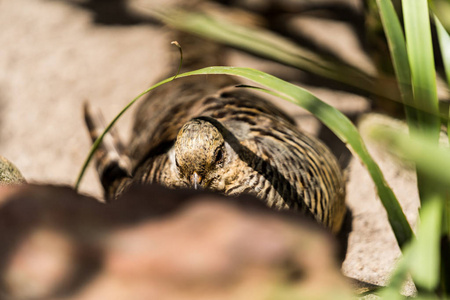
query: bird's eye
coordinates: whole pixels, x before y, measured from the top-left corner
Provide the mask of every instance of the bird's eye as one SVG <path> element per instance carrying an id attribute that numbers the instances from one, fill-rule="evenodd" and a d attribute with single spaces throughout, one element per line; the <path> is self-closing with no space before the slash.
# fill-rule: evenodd
<path id="1" fill-rule="evenodd" d="M 220 163 L 223 159 L 223 150 L 219 148 L 216 153 L 215 161 L 216 163 Z"/>

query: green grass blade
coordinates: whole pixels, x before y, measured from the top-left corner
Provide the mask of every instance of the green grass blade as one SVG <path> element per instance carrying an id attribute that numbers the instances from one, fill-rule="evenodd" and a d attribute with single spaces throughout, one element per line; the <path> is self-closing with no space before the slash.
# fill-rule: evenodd
<path id="1" fill-rule="evenodd" d="M 434 182 L 434 192 L 427 195 L 428 199 L 424 202 L 420 211 L 420 218 L 421 222 L 418 231 L 417 238 L 412 245 L 412 258 L 408 263 L 411 273 L 416 284 L 431 291 L 435 289 L 439 281 L 440 269 L 440 247 L 442 219 L 445 200 L 445 190 L 450 184 L 450 152 L 447 148 L 439 147 L 430 137 L 423 134 L 417 134 L 410 136 L 387 127 L 387 125 L 372 125 L 370 131 L 370 135 L 376 140 L 380 142 L 387 148 L 403 158 L 415 162 L 418 171 Z"/>
<path id="2" fill-rule="evenodd" d="M 414 137 L 420 132 L 425 134 L 434 144 L 438 143 L 440 128 L 440 123 L 436 83 L 436 78 L 428 8 L 427 0 L 418 0 L 414 1 L 402 0 L 407 44 L 412 76 L 412 82 L 415 102 L 418 108 L 418 132 L 412 131 Z M 413 278 L 417 285 L 429 290 L 435 289 L 441 279 L 439 271 L 440 256 L 430 256 L 436 254 L 435 248 L 441 246 L 432 244 L 428 239 L 433 237 L 439 241 L 443 225 L 440 221 L 435 228 L 430 228 L 431 231 L 422 234 L 423 245 L 418 255 L 412 266 L 413 270 Z M 417 177 L 422 208 L 420 213 L 421 221 L 426 227 L 427 218 L 441 220 L 436 214 L 442 217 L 442 211 L 448 192 L 435 180 L 418 168 Z M 428 261 L 418 257 L 428 257 Z M 435 211 L 438 207 L 441 211 Z M 429 235 L 427 239 L 423 237 Z"/>
<path id="3" fill-rule="evenodd" d="M 378 166 L 369 154 L 357 130 L 348 118 L 333 107 L 323 102 L 305 90 L 299 87 L 289 83 L 263 72 L 247 68 L 223 67 L 211 67 L 185 73 L 178 75 L 178 78 L 194 75 L 226 74 L 243 77 L 263 86 L 271 90 L 280 97 L 295 103 L 311 112 L 334 132 L 349 148 L 353 153 L 357 155 L 366 166 L 376 186 L 378 193 L 383 204 L 386 208 L 389 220 L 395 235 L 400 246 L 404 245 L 413 235 L 411 228 L 394 194 L 386 182 L 382 173 Z M 134 103 L 141 96 L 152 89 L 173 79 L 173 77 L 156 84 L 146 91 L 142 93 L 131 102 L 113 121 L 108 127 L 110 128 L 125 110 Z M 92 156 L 91 153 L 82 168 L 85 169 Z M 78 184 L 83 176 L 81 171 Z M 95 152 L 94 146 L 90 153 Z"/>
<path id="4" fill-rule="evenodd" d="M 410 127 L 415 125 L 417 123 L 417 119 L 411 83 L 411 75 L 407 52 L 404 34 L 401 25 L 391 1 L 389 0 L 377 0 L 380 15 L 390 51 L 392 60 L 398 83 L 404 105 L 408 123 Z"/>
<path id="5" fill-rule="evenodd" d="M 408 276 L 409 272 L 409 266 L 412 258 L 411 243 L 408 243 L 402 250 L 402 256 L 395 266 L 395 270 L 391 273 L 391 277 L 387 286 L 379 291 L 378 295 L 380 299 L 389 300 L 405 299 L 405 297 L 400 294 L 400 292 Z"/>
<path id="6" fill-rule="evenodd" d="M 434 18 L 438 35 L 439 42 L 441 53 L 448 85 L 449 89 L 450 87 L 450 36 L 437 17 L 438 16 L 434 16 Z"/>
<path id="7" fill-rule="evenodd" d="M 438 104 L 433 48 L 432 44 L 428 4 L 426 0 L 402 0 L 408 55 L 410 63 L 415 106 L 417 110 L 418 120 L 417 126 L 410 128 L 413 137 L 422 134 L 426 135 L 431 144 L 438 145 L 440 130 L 439 102 Z M 433 231 L 423 233 L 418 248 L 412 267 L 412 275 L 417 285 L 429 290 L 434 290 L 443 279 L 439 273 L 440 258 L 439 254 L 440 240 L 442 222 L 440 220 L 437 225 L 428 229 Z M 417 172 L 417 179 L 422 208 L 420 214 L 422 226 L 427 226 L 431 223 L 430 219 L 442 220 L 442 211 L 447 195 L 447 189 L 418 167 Z M 437 245 L 431 243 L 430 239 L 437 240 Z M 437 211 L 438 207 L 442 210 Z M 420 259 L 424 257 L 428 259 Z"/>
<path id="8" fill-rule="evenodd" d="M 450 174 L 445 166 L 450 167 L 450 155 L 446 149 L 442 149 L 437 146 L 439 135 L 440 123 L 433 52 L 427 0 L 402 0 L 403 13 L 406 36 L 406 47 L 399 21 L 390 1 L 384 0 L 377 0 L 385 32 L 387 37 L 407 116 L 408 123 L 412 139 L 399 133 L 387 132 L 378 135 L 381 140 L 389 140 L 389 149 L 399 148 L 402 155 L 416 163 L 418 184 L 422 206 L 420 213 L 421 223 L 418 236 L 418 240 L 413 242 L 411 259 L 408 264 L 416 284 L 425 289 L 432 290 L 436 288 L 440 279 L 439 269 L 440 259 L 440 243 L 442 212 L 447 195 L 445 187 L 450 181 L 444 186 L 442 182 L 450 179 Z"/>
<path id="9" fill-rule="evenodd" d="M 415 107 L 417 108 L 418 120 L 418 127 L 421 131 L 425 131 L 429 136 L 437 142 L 439 135 L 440 123 L 436 83 L 436 77 L 434 65 L 434 58 L 432 45 L 428 5 L 427 0 L 403 0 L 402 3 L 408 55 L 411 72 L 412 84 L 414 96 Z"/>
<path id="10" fill-rule="evenodd" d="M 400 293 L 409 274 L 416 271 L 411 269 L 417 259 L 417 253 L 420 253 L 420 248 L 418 244 L 420 243 L 425 247 L 425 243 L 419 241 L 419 239 L 414 239 L 403 248 L 402 256 L 395 266 L 395 269 L 392 273 L 389 282 L 386 287 L 381 289 L 377 294 L 381 300 L 393 300 L 408 299 Z M 411 299 L 423 300 L 428 299 L 433 299 L 437 300 L 443 298 L 436 296 L 419 293 Z M 431 207 L 432 213 L 438 213 L 439 207 Z M 427 260 L 426 256 L 418 259 L 421 260 Z M 425 274 L 430 270 L 420 270 Z M 425 211 L 429 211 L 431 209 L 426 208 Z M 436 223 L 431 219 L 432 223 Z M 427 216 L 425 219 L 429 219 Z"/>
<path id="11" fill-rule="evenodd" d="M 444 202 L 439 191 L 436 191 L 430 199 L 421 207 L 420 214 L 421 223 L 417 233 L 417 239 L 413 254 L 413 259 L 410 264 L 411 268 L 411 274 L 416 285 L 420 286 L 430 291 L 435 290 L 440 280 L 440 264 L 441 260 L 440 251 L 441 231 L 443 211 L 443 204 Z"/>
<path id="12" fill-rule="evenodd" d="M 434 18 L 438 35 L 439 42 L 441 53 L 448 85 L 448 88 L 450 88 L 450 37 L 448 33 L 441 23 L 437 16 L 435 14 Z M 450 196 L 448 196 L 445 206 L 444 211 L 444 216 L 445 222 L 444 233 L 450 236 Z M 450 121 L 447 121 L 447 132 L 450 132 Z M 446 120 L 450 120 L 450 111 L 449 114 L 449 118 Z M 450 141 L 450 134 L 449 136 L 448 136 Z"/>
<path id="13" fill-rule="evenodd" d="M 177 75 L 164 80 L 154 85 L 148 89 L 144 91 L 137 96 L 123 108 L 115 118 L 110 122 L 102 133 L 93 144 L 87 157 L 85 160 L 77 178 L 76 182 L 74 186 L 75 190 L 78 190 L 87 168 L 89 164 L 92 159 L 95 152 L 102 141 L 107 132 L 111 129 L 124 113 L 139 99 L 150 91 L 156 88 L 161 85 L 166 83 L 174 79 L 178 74 Z"/>
<path id="14" fill-rule="evenodd" d="M 443 185 L 450 186 L 450 152 L 448 148 L 441 147 L 435 144 L 433 140 L 428 136 L 424 134 L 419 134 L 412 136 L 394 130 L 389 128 L 385 125 L 379 124 L 375 124 L 370 132 L 370 136 L 379 142 L 391 151 L 395 153 L 403 159 L 413 161 L 416 165 L 417 169 L 434 181 Z"/>
<path id="15" fill-rule="evenodd" d="M 326 57 L 313 52 L 281 36 L 262 28 L 239 25 L 235 22 L 231 22 L 213 15 L 209 15 L 203 12 L 195 12 L 179 9 L 159 10 L 154 9 L 145 11 L 165 23 L 180 30 L 196 34 L 215 41 L 236 47 L 271 59 L 348 85 L 366 91 L 385 97 L 384 91 L 376 88 L 373 78 L 361 71 L 351 66 Z"/>
<path id="16" fill-rule="evenodd" d="M 449 19 L 450 13 L 450 1 L 448 0 L 433 0 L 429 2 L 432 6 L 433 10 L 437 17 L 441 22 L 442 26 L 444 27 L 447 32 L 450 32 L 450 17 Z"/>

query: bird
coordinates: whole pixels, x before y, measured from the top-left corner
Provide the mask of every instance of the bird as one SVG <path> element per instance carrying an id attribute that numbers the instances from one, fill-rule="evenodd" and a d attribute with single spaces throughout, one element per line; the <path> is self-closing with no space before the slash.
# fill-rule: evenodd
<path id="1" fill-rule="evenodd" d="M 105 199 L 113 200 L 134 184 L 156 183 L 171 188 L 190 188 L 200 190 L 209 190 L 231 196 L 246 194 L 254 195 L 270 207 L 279 210 L 294 210 L 314 219 L 334 233 L 339 233 L 347 209 L 345 203 L 345 180 L 337 159 L 323 142 L 299 129 L 294 120 L 274 104 L 248 89 L 239 86 L 237 80 L 225 75 L 209 75 L 178 78 L 151 91 L 136 110 L 130 142 L 125 146 L 114 131 L 110 132 L 111 138 L 103 141 L 96 155 L 97 168 L 105 193 Z M 182 39 L 186 58 L 181 71 L 221 64 L 223 55 L 218 55 L 223 49 L 216 43 L 186 34 L 177 34 L 178 39 Z M 97 114 L 86 104 L 84 116 L 93 142 L 104 127 Z"/>

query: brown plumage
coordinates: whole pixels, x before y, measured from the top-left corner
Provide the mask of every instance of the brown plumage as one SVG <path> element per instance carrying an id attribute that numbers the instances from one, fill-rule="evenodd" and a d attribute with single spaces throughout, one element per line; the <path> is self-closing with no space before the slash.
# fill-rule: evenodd
<path id="1" fill-rule="evenodd" d="M 273 208 L 298 210 L 314 218 L 336 233 L 340 229 L 346 209 L 344 180 L 336 159 L 322 142 L 301 132 L 292 119 L 271 103 L 243 88 L 234 87 L 236 81 L 226 76 L 195 76 L 176 80 L 154 90 L 138 107 L 131 141 L 128 147 L 128 157 L 132 163 L 127 167 L 117 167 L 127 165 L 119 159 L 110 164 L 100 153 L 97 160 L 106 197 L 114 198 L 132 183 L 159 183 L 169 187 L 207 188 L 228 195 L 248 193 L 256 196 Z M 186 69 L 198 68 L 205 55 L 190 55 Z M 213 53 L 218 51 L 217 45 L 202 41 L 201 49 Z M 206 65 L 219 64 L 212 55 Z M 132 170 L 132 176 L 126 176 L 128 167 Z M 197 38 L 188 37 L 196 42 L 195 48 L 199 47 Z M 186 42 L 184 48 L 191 47 L 192 43 Z M 110 169 L 114 175 L 104 171 Z M 113 156 L 119 158 L 123 153 Z"/>

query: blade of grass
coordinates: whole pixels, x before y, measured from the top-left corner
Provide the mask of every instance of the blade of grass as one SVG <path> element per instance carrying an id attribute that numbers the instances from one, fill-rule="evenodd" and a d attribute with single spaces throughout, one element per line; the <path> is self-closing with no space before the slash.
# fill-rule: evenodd
<path id="1" fill-rule="evenodd" d="M 148 89 L 144 91 L 137 96 L 122 109 L 111 122 L 107 125 L 105 129 L 102 133 L 92 145 L 88 155 L 85 160 L 75 183 L 74 188 L 76 190 L 78 190 L 87 168 L 89 164 L 92 159 L 95 152 L 106 134 L 114 125 L 127 110 L 139 99 L 144 95 L 161 85 L 166 83 L 174 79 L 178 74 L 172 77 L 171 77 L 159 82 Z"/>
<path id="2" fill-rule="evenodd" d="M 380 89 L 374 79 L 363 71 L 329 57 L 315 53 L 297 44 L 282 36 L 257 26 L 240 25 L 236 22 L 232 22 L 223 17 L 217 15 L 227 15 L 227 9 L 222 7 L 219 14 L 209 13 L 205 11 L 196 11 L 168 8 L 148 8 L 141 6 L 133 8 L 157 19 L 166 24 L 179 30 L 188 32 L 228 45 L 242 49 L 271 59 L 345 84 L 358 89 L 389 99 L 395 99 L 396 92 L 389 89 Z"/>
<path id="3" fill-rule="evenodd" d="M 436 77 L 434 65 L 434 58 L 432 45 L 430 23 L 428 9 L 428 4 L 426 0 L 417 0 L 413 1 L 407 0 L 402 0 L 404 22 L 406 35 L 406 41 L 409 63 L 411 70 L 412 85 L 415 105 L 417 109 L 418 121 L 418 127 L 421 131 L 425 131 L 433 140 L 437 142 L 439 135 L 440 122 L 436 83 Z"/>
<path id="4" fill-rule="evenodd" d="M 396 265 L 395 269 L 392 273 L 390 278 L 389 283 L 386 287 L 381 289 L 378 293 L 380 299 L 390 300 L 405 299 L 400 292 L 407 277 L 409 272 L 409 266 L 411 259 L 412 255 L 411 246 L 411 241 L 402 250 L 402 256 Z"/>
<path id="5" fill-rule="evenodd" d="M 433 9 L 437 16 L 441 21 L 441 23 L 447 32 L 450 32 L 450 17 L 449 19 L 450 13 L 450 1 L 448 0 L 434 0 L 429 2 L 432 5 Z"/>
<path id="6" fill-rule="evenodd" d="M 437 191 L 422 206 L 420 212 L 420 218 L 421 222 L 417 232 L 417 239 L 413 254 L 413 259 L 411 262 L 411 274 L 416 284 L 430 291 L 434 291 L 439 283 L 440 277 L 440 268 L 441 258 L 440 254 L 441 242 L 441 233 L 443 210 L 444 207 L 440 192 Z"/>
<path id="7" fill-rule="evenodd" d="M 403 246 L 413 235 L 411 228 L 394 194 L 386 182 L 382 173 L 378 166 L 368 152 L 361 137 L 356 129 L 349 119 L 333 107 L 323 102 L 305 90 L 299 87 L 263 72 L 247 68 L 225 67 L 209 67 L 177 75 L 179 78 L 194 75 L 202 75 L 225 74 L 243 77 L 272 90 L 273 93 L 306 109 L 312 113 L 334 132 L 349 148 L 353 153 L 357 155 L 366 166 L 376 186 L 378 193 L 383 204 L 386 208 L 389 220 L 399 245 Z M 144 94 L 158 86 L 173 79 L 172 77 L 158 83 L 142 93 L 131 102 L 111 123 L 107 128 L 111 128 L 123 112 L 134 103 Z M 91 158 L 95 150 L 94 145 L 83 167 L 85 169 Z M 77 185 L 81 180 L 84 171 L 81 171 Z"/>
<path id="8" fill-rule="evenodd" d="M 429 194 L 426 202 L 423 202 L 420 212 L 420 218 L 421 222 L 417 234 L 417 240 L 412 242 L 412 256 L 408 263 L 415 283 L 419 286 L 433 292 L 439 282 L 440 268 L 440 251 L 441 231 L 444 204 L 442 192 L 450 185 L 450 153 L 447 149 L 440 147 L 429 137 L 423 134 L 418 133 L 412 136 L 400 132 L 384 125 L 372 125 L 369 130 L 371 137 L 380 142 L 388 149 L 403 158 L 415 162 L 418 171 L 434 182 L 435 193 Z"/>
<path id="9" fill-rule="evenodd" d="M 393 64 L 406 113 L 408 124 L 411 127 L 417 125 L 417 115 L 416 113 L 411 82 L 411 75 L 405 40 L 400 22 L 398 18 L 392 2 L 389 0 L 377 0 L 377 2 L 382 23 L 387 40 L 390 51 Z"/>
<path id="10" fill-rule="evenodd" d="M 403 255 L 397 263 L 394 270 L 391 275 L 389 282 L 386 287 L 379 290 L 376 294 L 380 299 L 387 300 L 393 300 L 408 299 L 411 297 L 406 297 L 401 294 L 402 289 L 410 271 L 410 267 L 411 263 L 415 260 L 414 253 L 417 247 L 417 239 L 414 239 L 403 248 Z M 435 300 L 442 299 L 441 297 L 430 295 L 432 294 L 424 294 L 420 293 L 410 298 L 420 300 Z"/>
<path id="11" fill-rule="evenodd" d="M 408 136 L 407 134 L 401 133 L 378 124 L 378 128 L 374 125 L 375 128 L 371 134 L 371 136 L 391 151 L 392 151 L 404 159 L 412 161 L 416 164 L 417 169 L 420 169 L 425 175 L 430 177 L 434 181 L 438 182 L 445 185 L 450 185 L 450 152 L 448 148 L 440 147 L 434 143 L 435 142 L 426 135 L 422 134 L 418 134 L 413 136 Z"/>
<path id="12" fill-rule="evenodd" d="M 414 248 L 414 258 L 409 262 L 415 282 L 420 286 L 429 290 L 435 289 L 439 281 L 439 258 L 441 222 L 433 223 L 434 220 L 440 220 L 442 216 L 441 210 L 447 193 L 440 182 L 445 179 L 449 179 L 448 170 L 441 164 L 437 164 L 436 157 L 441 157 L 440 163 L 444 162 L 442 156 L 449 156 L 447 152 L 435 146 L 439 132 L 440 122 L 438 116 L 438 104 L 436 90 L 435 74 L 428 13 L 426 1 L 403 1 L 404 19 L 408 43 L 408 52 L 405 47 L 400 24 L 390 1 L 378 0 L 382 18 L 398 80 L 401 84 L 411 82 L 414 90 L 413 97 L 408 85 L 400 85 L 410 130 L 413 136 L 418 137 L 419 131 L 426 132 L 430 135 L 430 139 L 420 141 L 416 138 L 407 142 L 403 141 L 401 135 L 391 140 L 390 147 L 396 147 L 392 144 L 400 142 L 407 144 L 407 156 L 416 162 L 419 189 L 421 194 L 422 208 L 420 213 L 422 234 L 420 240 Z M 408 71 L 411 65 L 412 80 Z"/>
<path id="13" fill-rule="evenodd" d="M 436 25 L 441 53 L 442 58 L 446 75 L 448 86 L 450 89 L 450 37 L 448 33 L 442 25 L 436 15 L 434 15 L 434 20 Z"/>
<path id="14" fill-rule="evenodd" d="M 435 71 L 428 5 L 427 0 L 418 0 L 414 1 L 402 0 L 408 55 L 411 68 L 413 90 L 415 103 L 418 108 L 418 131 L 412 130 L 416 128 L 410 128 L 413 137 L 421 133 L 425 134 L 431 143 L 438 144 L 440 128 L 440 123 Z M 439 252 L 434 249 L 440 248 L 441 221 L 436 228 L 430 228 L 430 232 L 425 233 L 434 238 L 437 233 L 438 245 L 432 244 L 421 246 L 412 265 L 412 275 L 417 285 L 431 291 L 437 287 L 440 279 L 439 269 L 440 259 Z M 428 218 L 434 218 L 441 220 L 430 207 L 444 207 L 446 191 L 441 184 L 426 174 L 421 169 L 417 167 L 417 178 L 422 208 L 420 212 L 421 222 L 426 224 Z M 440 217 L 443 211 L 438 211 Z M 425 244 L 427 239 L 422 237 Z M 428 260 L 420 259 L 425 256 Z"/>
<path id="15" fill-rule="evenodd" d="M 437 31 L 441 53 L 448 85 L 450 89 L 450 37 L 447 31 L 442 25 L 440 21 L 436 15 L 434 15 L 434 19 Z M 448 236 L 442 242 L 447 244 L 447 248 L 448 250 L 450 247 L 450 191 L 447 190 L 445 203 L 444 210 L 444 223 L 443 234 Z M 443 267 L 443 276 L 448 285 L 445 289 L 447 293 L 450 293 L 450 269 L 445 270 Z M 450 121 L 447 121 L 447 133 L 450 133 Z M 449 114 L 449 118 L 446 120 L 450 120 L 450 111 Z M 449 140 L 450 142 L 450 135 L 448 135 Z M 446 259 L 448 264 L 449 264 L 448 259 Z"/>

